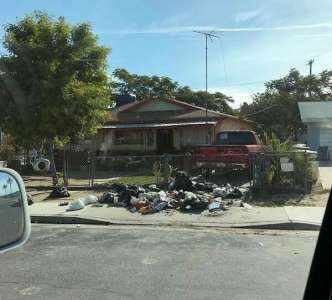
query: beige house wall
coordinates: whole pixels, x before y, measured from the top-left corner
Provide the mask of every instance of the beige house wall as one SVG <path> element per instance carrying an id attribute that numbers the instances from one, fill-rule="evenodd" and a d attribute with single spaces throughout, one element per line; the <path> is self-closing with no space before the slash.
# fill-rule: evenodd
<path id="1" fill-rule="evenodd" d="M 143 132 L 143 144 L 121 144 L 119 145 L 114 143 L 115 131 L 114 129 L 104 129 L 99 130 L 98 134 L 93 140 L 94 147 L 104 152 L 111 151 L 119 152 L 124 151 L 141 152 L 139 153 L 149 152 L 153 152 L 157 150 L 156 140 L 157 130 L 155 129 L 141 129 Z M 199 126 L 186 126 L 173 128 L 173 142 L 175 150 L 180 150 L 183 148 L 202 144 L 206 144 L 206 127 L 203 125 Z M 208 134 L 208 142 L 209 144 L 214 142 L 217 133 L 224 130 L 239 130 L 244 129 L 253 130 L 253 126 L 243 121 L 229 118 L 227 118 L 213 126 L 210 126 Z M 148 146 L 147 135 L 148 130 L 153 133 L 153 143 Z"/>
<path id="2" fill-rule="evenodd" d="M 155 151 L 156 147 L 156 130 L 146 129 L 142 129 L 143 135 L 143 143 L 141 144 L 116 144 L 114 143 L 115 137 L 115 130 L 109 129 L 104 129 L 99 131 L 98 135 L 100 136 L 99 140 L 100 142 L 99 146 L 100 145 L 99 149 L 103 152 L 110 151 L 127 151 L 148 152 Z M 148 145 L 147 136 L 147 131 L 151 131 L 153 135 L 153 143 L 150 145 Z"/>
<path id="3" fill-rule="evenodd" d="M 204 126 L 194 126 L 190 127 L 186 127 L 178 128 L 174 129 L 174 145 L 175 149 L 180 149 L 184 147 L 188 147 L 201 144 L 205 144 L 206 142 L 206 127 Z M 213 129 L 212 130 L 210 126 L 209 129 L 208 135 L 209 140 L 210 140 Z"/>
<path id="4" fill-rule="evenodd" d="M 243 121 L 230 118 L 226 118 L 216 125 L 215 129 L 215 133 L 217 133 L 224 130 L 254 130 L 254 126 L 246 122 L 243 122 Z"/>

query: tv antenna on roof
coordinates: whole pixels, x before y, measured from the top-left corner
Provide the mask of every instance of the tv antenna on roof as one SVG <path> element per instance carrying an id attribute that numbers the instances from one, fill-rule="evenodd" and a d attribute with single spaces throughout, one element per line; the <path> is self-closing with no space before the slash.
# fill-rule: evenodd
<path id="1" fill-rule="evenodd" d="M 219 38 L 221 37 L 215 34 L 214 35 L 214 31 L 207 32 L 199 31 L 194 30 L 194 32 L 205 36 L 205 90 L 206 94 L 205 109 L 206 131 L 206 144 L 210 143 L 209 142 L 208 137 L 209 130 L 208 125 L 208 96 L 207 98 L 208 90 L 208 37 L 210 40 L 210 42 L 213 42 L 213 38 Z"/>

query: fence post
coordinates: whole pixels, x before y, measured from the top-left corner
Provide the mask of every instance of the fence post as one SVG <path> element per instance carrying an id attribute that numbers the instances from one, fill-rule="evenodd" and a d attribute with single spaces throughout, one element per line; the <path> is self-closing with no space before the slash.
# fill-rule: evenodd
<path id="1" fill-rule="evenodd" d="M 68 184 L 68 165 L 66 151 L 64 148 L 63 153 L 63 170 L 64 186 L 66 186 L 67 188 Z"/>
<path id="2" fill-rule="evenodd" d="M 308 192 L 308 161 L 307 152 L 305 149 L 304 154 L 304 169 L 305 167 L 304 176 L 304 186 L 305 194 L 309 193 Z"/>
<path id="3" fill-rule="evenodd" d="M 295 189 L 297 185 L 296 179 L 297 177 L 297 173 L 298 169 L 297 171 L 296 158 L 296 152 L 292 151 L 294 152 L 291 152 L 291 160 L 293 164 L 293 183 L 292 188 Z"/>
<path id="4" fill-rule="evenodd" d="M 89 155 L 90 159 L 90 181 L 89 179 L 90 183 L 90 187 L 93 187 L 94 185 L 95 169 L 95 156 L 91 151 Z"/>

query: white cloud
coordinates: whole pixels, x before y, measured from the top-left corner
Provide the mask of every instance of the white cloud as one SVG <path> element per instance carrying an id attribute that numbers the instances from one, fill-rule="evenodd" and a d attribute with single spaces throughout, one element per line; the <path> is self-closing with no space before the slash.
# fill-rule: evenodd
<path id="1" fill-rule="evenodd" d="M 332 35 L 332 33 L 318 33 L 314 34 L 298 34 L 295 36 L 300 37 L 323 37 L 330 38 Z"/>
<path id="2" fill-rule="evenodd" d="M 295 30 L 316 29 L 332 29 L 332 23 L 325 23 L 304 24 L 300 25 L 291 25 L 272 27 L 239 27 L 231 28 L 227 27 L 207 26 L 184 26 L 162 27 L 154 27 L 143 29 L 126 29 L 106 31 L 97 31 L 97 33 L 102 35 L 107 34 L 127 35 L 134 34 L 178 34 L 192 32 L 195 30 L 204 31 L 209 31 L 232 32 L 247 32 L 270 31 L 291 31 Z"/>
<path id="3" fill-rule="evenodd" d="M 255 18 L 261 14 L 261 10 L 257 9 L 258 10 L 245 11 L 238 13 L 235 17 L 235 22 L 243 22 L 251 20 Z"/>

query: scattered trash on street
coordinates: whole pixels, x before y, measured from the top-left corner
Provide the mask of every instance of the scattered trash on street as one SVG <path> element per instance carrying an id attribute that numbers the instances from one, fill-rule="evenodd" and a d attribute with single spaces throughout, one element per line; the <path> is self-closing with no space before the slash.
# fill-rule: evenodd
<path id="1" fill-rule="evenodd" d="M 92 204 L 94 204 L 98 202 L 98 200 L 97 196 L 93 195 L 87 195 L 89 196 L 82 197 L 70 203 L 69 208 L 68 206 L 67 211 L 74 211 L 82 209 L 86 206 Z"/>
<path id="2" fill-rule="evenodd" d="M 241 205 L 239 206 L 246 208 L 247 209 L 251 209 L 252 207 L 252 206 L 246 203 L 241 203 Z"/>
<path id="3" fill-rule="evenodd" d="M 204 180 L 204 176 L 199 176 L 190 178 L 185 172 L 178 171 L 172 181 L 168 185 L 168 190 L 164 190 L 154 185 L 133 185 L 117 183 L 111 184 L 107 187 L 107 191 L 97 200 L 101 204 L 106 204 L 109 206 L 119 206 L 126 207 L 129 211 L 133 213 L 150 214 L 159 212 L 163 210 L 168 214 L 173 210 L 190 213 L 201 213 L 205 210 L 208 214 L 215 215 L 221 212 L 226 212 L 231 206 L 250 208 L 249 204 L 243 202 L 244 198 L 248 193 L 246 189 L 241 188 L 227 184 L 220 186 Z M 77 204 L 72 203 L 70 209 L 80 209 L 83 201 L 77 200 Z M 83 207 L 88 204 L 83 203 Z"/>

